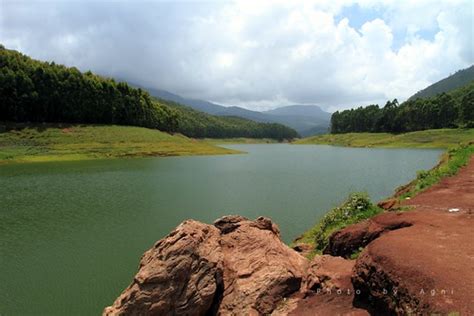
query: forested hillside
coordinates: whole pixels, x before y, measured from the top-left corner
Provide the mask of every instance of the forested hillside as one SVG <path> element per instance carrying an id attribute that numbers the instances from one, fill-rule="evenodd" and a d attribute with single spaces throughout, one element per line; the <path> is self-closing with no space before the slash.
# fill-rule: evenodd
<path id="1" fill-rule="evenodd" d="M 432 98 L 408 100 L 400 105 L 396 99 L 392 101 L 388 101 L 382 109 L 377 105 L 371 105 L 354 109 L 334 113 L 331 118 L 331 133 L 366 132 L 385 132 L 394 133 L 407 132 L 430 129 L 461 127 L 474 127 L 474 81 L 469 84 L 448 93 L 442 93 Z"/>
<path id="2" fill-rule="evenodd" d="M 297 131 L 300 135 L 305 136 L 326 133 L 329 131 L 329 122 L 331 114 L 322 110 L 321 108 L 315 105 L 294 105 L 278 107 L 275 109 L 261 112 L 236 106 L 224 106 L 212 103 L 204 100 L 184 98 L 178 95 L 163 90 L 140 86 L 136 84 L 132 84 L 132 86 L 139 87 L 149 92 L 151 96 L 164 100 L 175 102 L 179 104 L 187 106 L 198 111 L 217 116 L 230 116 L 242 118 L 263 123 L 276 123 L 285 125 Z"/>
<path id="3" fill-rule="evenodd" d="M 209 137 L 210 138 L 227 138 L 238 137 L 261 138 L 271 138 L 280 140 L 295 138 L 299 136 L 297 132 L 290 128 L 284 125 L 275 123 L 261 123 L 239 117 L 225 116 L 218 116 L 210 115 L 176 103 L 169 101 L 157 99 L 158 103 L 172 108 L 178 116 L 179 130 L 182 134 L 192 137 L 201 138 Z"/>
<path id="4" fill-rule="evenodd" d="M 474 80 L 474 64 L 471 67 L 457 71 L 457 72 L 431 85 L 424 89 L 419 91 L 407 100 L 413 100 L 417 98 L 427 98 L 436 96 L 438 94 L 445 92 L 450 92 L 450 91 L 464 86 L 468 84 Z"/>
<path id="5" fill-rule="evenodd" d="M 82 73 L 77 69 L 51 63 L 36 61 L 14 50 L 8 50 L 0 45 L 0 121 L 19 122 L 78 123 L 93 123 L 127 125 L 146 127 L 168 132 L 179 132 L 190 137 L 240 137 L 290 139 L 299 135 L 293 130 L 283 125 L 259 123 L 243 119 L 216 117 L 175 105 L 171 105 L 166 101 L 156 101 L 146 92 L 140 89 L 133 88 L 126 83 L 116 81 L 96 75 L 90 72 Z"/>

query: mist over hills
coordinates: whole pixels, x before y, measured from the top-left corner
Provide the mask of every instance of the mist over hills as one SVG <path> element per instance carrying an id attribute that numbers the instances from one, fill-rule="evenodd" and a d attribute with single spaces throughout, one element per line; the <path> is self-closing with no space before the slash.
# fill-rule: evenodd
<path id="1" fill-rule="evenodd" d="M 326 112 L 316 105 L 293 105 L 285 106 L 262 112 L 250 110 L 236 106 L 227 107 L 203 100 L 185 98 L 165 90 L 143 87 L 141 87 L 149 92 L 153 96 L 162 99 L 171 101 L 185 105 L 206 113 L 219 116 L 236 116 L 260 122 L 264 122 L 279 123 L 290 127 L 294 129 L 302 136 L 309 136 L 317 134 L 327 133 L 329 128 L 331 113 Z"/>
<path id="2" fill-rule="evenodd" d="M 408 100 L 413 100 L 419 98 L 426 98 L 433 97 L 441 93 L 450 91 L 464 86 L 468 84 L 474 80 L 474 65 L 467 68 L 459 70 L 453 74 L 419 91 L 409 98 Z"/>

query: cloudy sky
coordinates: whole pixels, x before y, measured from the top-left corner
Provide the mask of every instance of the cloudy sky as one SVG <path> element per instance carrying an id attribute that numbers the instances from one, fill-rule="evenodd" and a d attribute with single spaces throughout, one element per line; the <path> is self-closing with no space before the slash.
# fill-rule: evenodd
<path id="1" fill-rule="evenodd" d="M 238 105 L 257 110 L 290 104 L 317 104 L 331 111 L 371 103 L 383 103 L 388 99 L 397 98 L 403 100 L 428 85 L 474 63 L 473 24 L 473 3 L 469 0 L 425 0 L 409 1 L 397 0 L 257 1 L 120 1 L 0 0 L 0 42 L 8 48 L 16 49 L 37 59 L 53 61 L 110 76 L 122 78 L 145 86 L 164 89 L 188 97 L 204 99 L 227 105 Z"/>

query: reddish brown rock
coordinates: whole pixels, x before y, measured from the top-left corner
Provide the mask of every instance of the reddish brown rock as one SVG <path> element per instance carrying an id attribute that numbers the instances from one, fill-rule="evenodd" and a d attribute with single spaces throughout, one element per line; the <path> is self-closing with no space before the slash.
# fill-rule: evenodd
<path id="1" fill-rule="evenodd" d="M 111 306 L 105 309 L 104 315 L 202 315 L 210 313 L 218 313 L 226 315 L 249 314 L 270 314 L 281 300 L 300 289 L 308 263 L 307 260 L 281 242 L 278 228 L 271 220 L 262 217 L 251 221 L 239 216 L 227 216 L 216 221 L 215 225 L 208 225 L 193 221 L 187 221 L 145 253 L 141 261 L 139 270 L 132 283 Z"/>
<path id="2" fill-rule="evenodd" d="M 297 243 L 291 248 L 294 250 L 299 253 L 303 256 L 306 257 L 314 250 L 314 246 L 311 245 L 306 243 Z"/>
<path id="3" fill-rule="evenodd" d="M 281 242 L 277 226 L 268 219 L 261 217 L 254 221 L 240 220 L 237 224 L 231 223 L 232 228 L 229 233 L 229 224 L 222 225 L 223 221 L 228 222 L 229 217 L 225 217 L 224 220 L 218 220 L 215 225 L 222 230 L 220 245 L 223 254 L 224 280 L 224 292 L 222 301 L 218 311 L 227 314 L 249 314 L 253 313 L 268 314 L 272 312 L 280 301 L 300 289 L 308 263 L 306 259 Z"/>
<path id="4" fill-rule="evenodd" d="M 305 287 L 304 296 L 294 302 L 292 309 L 285 314 L 296 315 L 362 315 L 368 315 L 366 310 L 354 307 L 352 303 L 354 299 L 355 293 L 351 281 L 355 261 L 326 255 L 321 256 L 316 256 L 311 262 Z"/>
<path id="5" fill-rule="evenodd" d="M 214 226 L 188 220 L 144 254 L 139 270 L 132 283 L 113 304 L 103 312 L 107 315 L 201 315 L 205 314 L 244 315 L 272 314 L 277 315 L 367 315 L 367 311 L 359 306 L 366 306 L 375 314 L 445 314 L 458 312 L 462 315 L 474 314 L 474 190 L 474 157 L 469 166 L 454 177 L 446 179 L 404 204 L 416 210 L 402 213 L 384 213 L 362 223 L 350 226 L 332 235 L 326 252 L 348 256 L 361 247 L 366 247 L 356 262 L 329 256 L 317 257 L 310 262 L 280 241 L 278 228 L 270 219 L 262 218 L 252 221 L 239 216 L 227 216 L 216 221 Z M 351 293 L 342 296 L 343 291 L 353 289 Z"/>
<path id="6" fill-rule="evenodd" d="M 398 199 L 392 198 L 391 199 L 387 199 L 382 201 L 377 204 L 378 206 L 379 207 L 385 210 L 390 210 L 398 207 L 399 205 Z"/>
<path id="7" fill-rule="evenodd" d="M 332 254 L 348 255 L 359 247 L 367 246 L 358 259 L 354 269 L 353 286 L 362 293 L 355 296 L 357 304 L 371 304 L 371 308 L 377 313 L 400 314 L 453 314 L 468 315 L 474 314 L 474 228 L 474 156 L 468 166 L 464 168 L 454 177 L 449 177 L 413 198 L 401 204 L 415 210 L 402 213 L 385 213 L 359 224 L 350 226 L 334 234 L 326 251 Z"/>
<path id="8" fill-rule="evenodd" d="M 458 312 L 462 315 L 470 315 L 474 313 L 474 246 L 472 242 L 474 238 L 474 217 L 469 214 L 454 214 L 439 212 L 411 211 L 402 214 L 406 219 L 411 221 L 412 226 L 386 233 L 370 243 L 357 260 L 353 281 L 354 287 L 363 293 L 357 298 L 365 298 L 378 310 L 398 314 L 429 314 Z"/>
<path id="9" fill-rule="evenodd" d="M 323 253 L 335 256 L 350 257 L 355 252 L 364 247 L 382 234 L 389 231 L 398 229 L 412 225 L 410 221 L 406 216 L 401 216 L 403 213 L 388 212 L 357 224 L 351 225 L 345 228 L 335 232 L 330 236 L 328 244 Z"/>
<path id="10" fill-rule="evenodd" d="M 112 306 L 108 307 L 104 310 L 104 315 L 177 315 L 188 314 L 203 315 L 214 308 L 220 298 L 219 295 L 223 286 L 222 252 L 220 251 L 219 242 L 220 231 L 213 226 L 194 221 L 188 220 L 179 225 L 175 230 L 166 237 L 158 242 L 144 254 L 140 262 L 139 270 L 132 283 L 117 299 Z"/>
<path id="11" fill-rule="evenodd" d="M 355 261 L 345 259 L 341 257 L 337 257 L 326 255 L 315 256 L 311 262 L 307 279 L 307 289 L 313 291 L 318 289 L 325 290 L 344 290 L 342 291 L 352 290 L 351 276 Z"/>

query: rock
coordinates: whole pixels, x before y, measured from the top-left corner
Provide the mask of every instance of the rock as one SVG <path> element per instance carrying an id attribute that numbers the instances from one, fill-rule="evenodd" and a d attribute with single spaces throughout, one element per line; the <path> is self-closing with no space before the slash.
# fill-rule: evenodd
<path id="1" fill-rule="evenodd" d="M 398 201 L 397 199 L 393 198 L 389 199 L 387 199 L 382 201 L 377 204 L 377 206 L 385 210 L 390 210 L 395 208 L 398 207 L 399 202 Z"/>
<path id="2" fill-rule="evenodd" d="M 350 257 L 353 253 L 364 247 L 382 234 L 389 231 L 398 229 L 412 225 L 405 217 L 401 216 L 404 213 L 388 212 L 357 224 L 351 225 L 332 234 L 329 238 L 328 244 L 323 251 L 324 254 L 329 254 L 335 256 L 341 256 L 346 258 Z"/>
<path id="3" fill-rule="evenodd" d="M 170 234 L 145 253 L 141 260 L 139 270 L 132 283 L 111 306 L 104 310 L 104 315 L 269 315 L 351 315 L 386 314 L 413 315 L 458 313 L 462 315 L 474 315 L 474 190 L 474 157 L 471 163 L 454 177 L 444 179 L 438 184 L 402 204 L 416 209 L 408 212 L 386 212 L 366 221 L 345 228 L 332 234 L 325 252 L 334 256 L 317 256 L 310 262 L 281 242 L 278 228 L 270 219 L 262 217 L 252 221 L 240 216 L 226 216 L 209 225 L 190 220 L 184 222 Z M 335 256 L 349 256 L 361 247 L 365 247 L 356 262 Z M 458 207 L 457 213 L 448 211 Z"/>
<path id="4" fill-rule="evenodd" d="M 324 291 L 331 290 L 344 290 L 342 291 L 352 290 L 352 282 L 351 284 L 352 270 L 356 261 L 345 259 L 341 257 L 337 257 L 326 255 L 314 256 L 310 264 L 309 272 L 307 278 L 307 290 L 316 291 L 314 290 L 320 289 Z"/>
<path id="5" fill-rule="evenodd" d="M 140 262 L 139 270 L 132 283 L 117 299 L 112 306 L 108 307 L 104 310 L 104 315 L 203 315 L 216 307 L 222 293 L 223 283 L 222 253 L 219 246 L 219 240 L 220 232 L 216 227 L 191 220 L 188 220 L 179 225 L 175 230 L 163 239 L 157 242 L 152 248 L 145 252 Z"/>
<path id="6" fill-rule="evenodd" d="M 224 314 L 250 314 L 254 313 L 265 314 L 271 313 L 282 299 L 299 290 L 304 277 L 308 261 L 280 241 L 278 227 L 269 219 L 261 217 L 254 221 L 243 219 L 238 222 L 238 226 L 229 233 L 226 225 L 221 225 L 223 221 L 229 221 L 225 218 L 216 221 L 216 225 L 221 229 L 220 247 L 223 254 L 224 280 L 224 289 L 223 298 L 218 311 Z"/>
<path id="7" fill-rule="evenodd" d="M 183 222 L 170 234 L 145 253 L 141 261 L 139 270 L 132 283 L 111 306 L 104 309 L 104 315 L 199 315 L 219 313 L 225 315 L 250 314 L 270 314 L 283 299 L 300 290 L 308 264 L 306 259 L 280 241 L 278 227 L 269 219 L 261 217 L 254 221 L 238 216 L 226 216 L 216 221 L 214 225 L 208 225 L 191 220 Z"/>
<path id="8" fill-rule="evenodd" d="M 435 211 L 431 212 L 417 210 L 403 213 L 399 217 L 400 222 L 411 222 L 410 226 L 382 234 L 370 243 L 357 259 L 352 280 L 355 289 L 361 291 L 361 295 L 355 296 L 361 304 L 369 304 L 380 313 L 403 315 L 409 314 L 416 315 L 460 313 L 462 315 L 474 315 L 474 246 L 472 242 L 474 238 L 474 216 L 470 214 L 451 213 Z"/>
<path id="9" fill-rule="evenodd" d="M 368 312 L 363 309 L 354 307 L 352 303 L 355 297 L 355 293 L 351 282 L 352 272 L 355 262 L 354 260 L 348 260 L 338 257 L 325 255 L 321 256 L 315 256 L 311 262 L 304 291 L 304 297 L 293 301 L 291 310 L 287 310 L 286 314 L 298 316 L 303 315 L 368 315 Z"/>
<path id="10" fill-rule="evenodd" d="M 297 243 L 291 248 L 294 250 L 299 253 L 303 256 L 305 257 L 311 253 L 314 249 L 315 248 L 311 245 L 306 243 Z"/>

